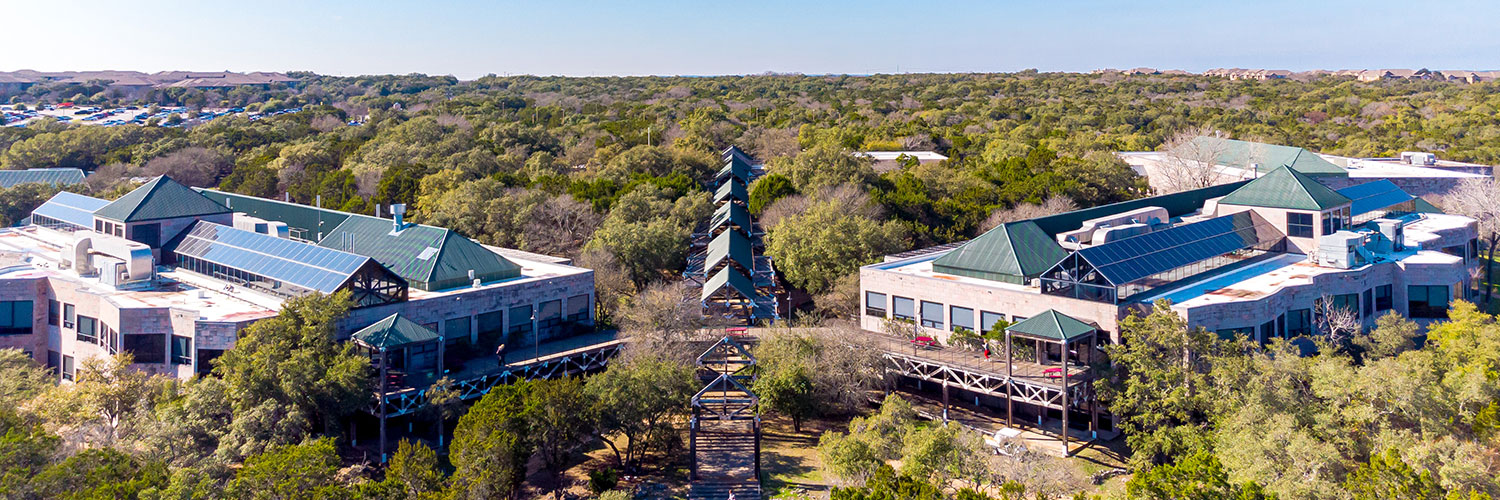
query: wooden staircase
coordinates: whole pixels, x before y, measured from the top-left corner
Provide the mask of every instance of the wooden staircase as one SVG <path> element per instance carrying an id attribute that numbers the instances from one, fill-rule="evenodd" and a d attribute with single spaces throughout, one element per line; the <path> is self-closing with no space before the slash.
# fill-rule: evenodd
<path id="1" fill-rule="evenodd" d="M 762 496 L 759 478 L 759 433 L 758 398 L 749 388 L 753 381 L 755 360 L 740 342 L 728 334 L 697 358 L 701 377 L 707 384 L 692 400 L 693 408 L 690 437 L 692 460 L 689 500 L 727 500 L 732 493 L 735 500 L 759 500 Z"/>

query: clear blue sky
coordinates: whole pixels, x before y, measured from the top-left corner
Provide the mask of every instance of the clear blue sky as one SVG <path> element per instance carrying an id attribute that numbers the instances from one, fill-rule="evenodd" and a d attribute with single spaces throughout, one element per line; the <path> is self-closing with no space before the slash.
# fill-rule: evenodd
<path id="1" fill-rule="evenodd" d="M 1066 72 L 1143 66 L 1196 71 L 1217 67 L 1288 69 L 1398 68 L 1495 69 L 1500 66 L 1500 2 L 1381 0 L 1152 1 L 995 0 L 990 2 L 798 1 L 510 1 L 260 0 L 0 0 L 5 43 L 0 49 L 0 70 L 303 70 L 342 75 L 401 73 L 449 74 L 468 79 L 488 74 L 590 75 L 697 75 L 778 72 L 849 73 L 1012 71 L 1029 68 Z"/>

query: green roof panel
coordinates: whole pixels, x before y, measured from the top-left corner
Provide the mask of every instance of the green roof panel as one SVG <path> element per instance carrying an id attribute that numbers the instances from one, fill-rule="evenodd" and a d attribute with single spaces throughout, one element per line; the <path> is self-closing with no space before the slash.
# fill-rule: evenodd
<path id="1" fill-rule="evenodd" d="M 347 219 L 323 238 L 318 245 L 373 258 L 419 289 L 431 291 L 466 285 L 470 282 L 469 271 L 473 271 L 476 279 L 486 282 L 520 277 L 520 266 L 475 242 L 449 229 L 409 223 L 401 231 L 395 231 L 393 220 L 348 213 Z"/>
<path id="2" fill-rule="evenodd" d="M 712 270 L 727 259 L 737 263 L 746 270 L 751 270 L 755 269 L 751 240 L 738 231 L 725 231 L 711 240 L 708 246 L 706 259 L 705 270 Z"/>
<path id="3" fill-rule="evenodd" d="M 1084 337 L 1097 330 L 1093 325 L 1050 309 L 1038 315 L 1025 319 L 1010 326 L 1006 329 L 1010 334 L 1059 341 L 1069 341 Z"/>
<path id="4" fill-rule="evenodd" d="M 282 222 L 288 225 L 292 237 L 315 242 L 341 224 L 348 218 L 351 214 L 334 210 L 318 208 L 306 205 L 214 190 L 203 189 L 198 191 L 204 196 L 223 205 L 231 210 L 266 220 Z"/>
<path id="5" fill-rule="evenodd" d="M 1067 256 L 1068 252 L 1031 220 L 1003 224 L 950 251 L 933 262 L 933 271 L 983 279 L 1024 284 L 1027 278 L 1036 277 Z"/>
<path id="6" fill-rule="evenodd" d="M 749 199 L 748 191 L 744 183 L 738 182 L 725 182 L 718 187 L 713 198 L 715 203 L 734 202 L 746 203 Z"/>
<path id="7" fill-rule="evenodd" d="M 438 334 L 430 329 L 407 319 L 398 313 L 387 317 L 354 333 L 351 337 L 360 343 L 382 350 L 437 341 L 441 338 Z"/>
<path id="8" fill-rule="evenodd" d="M 194 190 L 174 181 L 166 176 L 159 176 L 109 204 L 94 213 L 98 217 L 121 222 L 131 222 L 152 220 L 182 218 L 216 214 L 231 213 L 229 209 Z"/>
<path id="9" fill-rule="evenodd" d="M 1269 144 L 1213 137 L 1200 136 L 1192 139 L 1202 151 L 1219 151 L 1217 162 L 1222 165 L 1247 169 L 1253 164 L 1258 164 L 1257 173 L 1264 174 L 1285 166 L 1312 176 L 1328 176 L 1347 175 L 1347 171 L 1316 154 L 1299 147 Z"/>
<path id="10" fill-rule="evenodd" d="M 1219 204 L 1316 211 L 1325 210 L 1352 203 L 1349 198 L 1325 186 L 1308 176 L 1289 167 L 1283 166 L 1259 178 L 1252 181 L 1221 199 Z"/>

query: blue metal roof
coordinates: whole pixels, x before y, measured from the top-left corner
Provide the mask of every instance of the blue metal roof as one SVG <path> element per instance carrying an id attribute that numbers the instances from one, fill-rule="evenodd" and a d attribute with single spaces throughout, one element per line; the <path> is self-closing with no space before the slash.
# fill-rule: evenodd
<path id="1" fill-rule="evenodd" d="M 183 255 L 325 293 L 333 293 L 372 258 L 366 257 L 305 243 L 298 242 L 203 221 L 196 221 L 170 251 Z"/>
<path id="2" fill-rule="evenodd" d="M 1234 251 L 1276 241 L 1285 236 L 1253 212 L 1248 211 L 1177 226 L 1101 245 L 1081 249 L 1076 252 L 1084 258 L 1111 283 L 1116 286 Z"/>
<path id="3" fill-rule="evenodd" d="M 83 183 L 86 175 L 80 168 L 37 168 L 22 170 L 0 170 L 0 188 L 9 188 L 19 184 L 32 183 L 71 185 Z"/>
<path id="4" fill-rule="evenodd" d="M 83 229 L 93 229 L 93 212 L 111 203 L 110 201 L 68 192 L 59 192 L 33 211 L 33 215 L 39 215 L 71 224 Z"/>
<path id="5" fill-rule="evenodd" d="M 1340 189 L 1337 193 L 1351 199 L 1351 217 L 1366 213 L 1385 209 L 1394 205 L 1411 201 L 1415 198 L 1404 191 L 1389 180 L 1378 180 Z"/>

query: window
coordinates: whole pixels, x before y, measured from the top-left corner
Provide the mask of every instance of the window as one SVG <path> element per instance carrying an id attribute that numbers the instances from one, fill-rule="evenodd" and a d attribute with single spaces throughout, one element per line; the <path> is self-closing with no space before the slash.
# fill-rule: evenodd
<path id="1" fill-rule="evenodd" d="M 567 302 L 566 321 L 574 323 L 588 322 L 590 318 L 591 302 L 589 295 L 585 294 L 582 294 L 568 297 Z"/>
<path id="2" fill-rule="evenodd" d="M 504 331 L 503 315 L 503 311 L 498 310 L 479 314 L 476 319 L 478 333 L 482 337 Z"/>
<path id="3" fill-rule="evenodd" d="M 198 361 L 197 366 L 197 374 L 204 375 L 210 374 L 213 366 L 213 361 L 223 354 L 224 350 L 212 349 L 198 349 L 196 352 Z"/>
<path id="4" fill-rule="evenodd" d="M 1332 296 L 1331 304 L 1333 308 L 1354 312 L 1359 312 L 1359 307 L 1358 294 L 1341 294 Z"/>
<path id="5" fill-rule="evenodd" d="M 865 291 L 865 314 L 869 316 L 883 318 L 887 316 L 886 295 L 881 293 Z"/>
<path id="6" fill-rule="evenodd" d="M 943 304 L 930 302 L 922 301 L 921 306 L 921 326 L 940 329 L 944 328 L 944 321 L 943 316 L 944 308 Z"/>
<path id="7" fill-rule="evenodd" d="M 562 318 L 562 300 L 543 301 L 538 307 L 537 316 L 538 329 L 543 337 L 552 337 L 558 334 L 561 330 Z"/>
<path id="8" fill-rule="evenodd" d="M 1313 237 L 1313 216 L 1309 213 L 1294 213 L 1287 213 L 1287 218 L 1288 236 L 1297 237 Z"/>
<path id="9" fill-rule="evenodd" d="M 893 298 L 893 317 L 909 321 L 915 321 L 915 300 L 897 296 Z"/>
<path id="10" fill-rule="evenodd" d="M 955 331 L 962 328 L 972 331 L 977 331 L 974 324 L 974 313 L 973 309 L 955 306 L 950 307 L 951 322 L 952 326 Z"/>
<path id="11" fill-rule="evenodd" d="M 512 339 L 518 341 L 531 334 L 532 330 L 532 305 L 524 305 L 510 308 L 509 313 L 509 333 Z"/>
<path id="12" fill-rule="evenodd" d="M 1372 316 L 1374 311 L 1373 296 L 1373 289 L 1368 289 L 1363 292 L 1362 309 L 1362 316 L 1368 318 Z"/>
<path id="13" fill-rule="evenodd" d="M 1349 208 L 1342 208 L 1344 209 L 1335 210 L 1328 212 L 1322 214 L 1323 235 L 1332 234 L 1342 229 L 1348 225 L 1349 221 Z"/>
<path id="14" fill-rule="evenodd" d="M 1444 285 L 1428 286 L 1413 285 L 1408 287 L 1409 315 L 1414 318 L 1446 318 L 1450 295 L 1450 288 Z"/>
<path id="15" fill-rule="evenodd" d="M 1393 285 L 1381 285 L 1374 288 L 1374 302 L 1376 311 L 1386 311 L 1393 308 Z"/>
<path id="16" fill-rule="evenodd" d="M 192 337 L 173 335 L 171 337 L 171 362 L 174 364 L 192 364 L 193 344 Z"/>
<path id="17" fill-rule="evenodd" d="M 72 356 L 64 355 L 62 356 L 61 371 L 61 375 L 62 379 L 71 381 L 74 380 L 74 359 Z"/>
<path id="18" fill-rule="evenodd" d="M 64 304 L 63 308 L 64 312 L 63 317 L 63 327 L 68 328 L 73 328 L 75 321 L 75 306 L 70 304 Z"/>
<path id="19" fill-rule="evenodd" d="M 135 363 L 166 363 L 166 334 L 130 334 L 123 336 L 123 349 L 134 354 Z"/>
<path id="20" fill-rule="evenodd" d="M 1469 254 L 1470 258 L 1479 258 L 1479 247 L 1477 238 L 1475 239 L 1471 239 L 1468 245 L 1469 247 Z"/>
<path id="21" fill-rule="evenodd" d="M 146 245 L 153 248 L 159 247 L 160 227 L 160 223 L 150 223 L 148 224 L 140 224 L 135 226 L 130 229 L 130 235 L 129 239 Z"/>
<path id="22" fill-rule="evenodd" d="M 1253 339 L 1254 338 L 1256 329 L 1253 327 L 1243 327 L 1241 328 L 1236 328 L 1222 329 L 1215 331 L 1219 338 L 1227 340 L 1233 340 L 1237 337 L 1242 336 Z"/>
<path id="23" fill-rule="evenodd" d="M 33 301 L 0 301 L 0 335 L 26 335 L 32 333 L 33 323 Z"/>
<path id="24" fill-rule="evenodd" d="M 60 308 L 60 303 L 55 300 L 48 300 L 48 325 L 57 326 L 59 325 L 61 313 Z"/>
<path id="25" fill-rule="evenodd" d="M 1287 321 L 1286 334 L 1290 337 L 1309 335 L 1312 333 L 1312 320 L 1311 309 L 1301 309 L 1289 311 Z"/>
<path id="26" fill-rule="evenodd" d="M 993 331 L 998 323 L 1004 322 L 1004 315 L 1001 313 L 986 311 L 981 311 L 981 325 L 986 333 Z"/>
<path id="27" fill-rule="evenodd" d="M 470 337 L 470 316 L 461 317 L 445 320 L 444 325 L 443 337 L 448 340 L 453 341 L 461 340 L 467 342 Z"/>
<path id="28" fill-rule="evenodd" d="M 79 315 L 77 318 L 77 340 L 83 342 L 98 343 L 98 323 L 95 318 Z"/>
<path id="29" fill-rule="evenodd" d="M 409 362 L 405 365 L 411 372 L 416 373 L 430 372 L 436 368 L 437 364 L 437 349 L 439 344 L 436 342 L 424 342 L 424 343 L 408 347 L 406 353 L 409 358 Z"/>
<path id="30" fill-rule="evenodd" d="M 120 341 L 119 334 L 103 322 L 98 322 L 99 334 L 98 340 L 100 345 L 106 348 L 107 352 L 112 355 L 118 353 L 120 348 Z"/>
<path id="31" fill-rule="evenodd" d="M 1259 328 L 1260 339 L 1262 342 L 1266 342 L 1276 336 L 1276 320 L 1272 320 L 1262 324 Z"/>
<path id="32" fill-rule="evenodd" d="M 61 369 L 61 357 L 59 352 L 50 350 L 47 353 L 47 367 L 52 374 L 54 378 L 60 377 Z"/>

